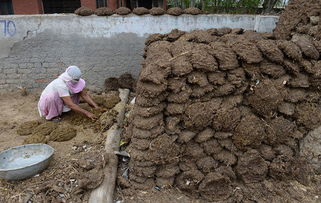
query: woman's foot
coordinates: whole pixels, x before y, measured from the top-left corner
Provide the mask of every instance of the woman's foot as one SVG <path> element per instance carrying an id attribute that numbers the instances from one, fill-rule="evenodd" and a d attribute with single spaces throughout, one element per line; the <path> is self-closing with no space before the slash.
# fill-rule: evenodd
<path id="1" fill-rule="evenodd" d="M 61 117 L 56 117 L 52 119 L 49 121 L 56 122 L 60 122 L 61 121 Z"/>

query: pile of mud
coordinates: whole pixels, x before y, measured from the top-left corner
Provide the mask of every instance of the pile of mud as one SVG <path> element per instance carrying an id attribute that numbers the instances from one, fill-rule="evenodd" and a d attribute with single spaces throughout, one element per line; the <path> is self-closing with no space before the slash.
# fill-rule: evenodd
<path id="1" fill-rule="evenodd" d="M 156 34 L 149 37 L 146 41 L 145 57 L 137 85 L 137 95 L 131 121 L 125 135 L 132 140 L 127 149 L 131 156 L 129 167 L 129 182 L 121 185 L 126 188 L 144 189 L 173 185 L 181 190 L 210 201 L 227 200 L 233 194 L 233 189 L 240 184 L 246 185 L 260 184 L 266 181 L 279 181 L 296 180 L 302 184 L 309 185 L 312 171 L 306 157 L 300 156 L 300 143 L 308 133 L 319 126 L 321 122 L 320 87 L 320 66 L 318 62 L 319 54 L 309 40 L 297 41 L 275 40 L 272 34 L 225 28 L 221 29 L 199 30 L 188 33 L 177 30 L 165 35 Z"/>
<path id="2" fill-rule="evenodd" d="M 304 35 L 309 38 L 319 40 L 321 39 L 321 23 L 320 19 L 321 9 L 321 2 L 318 0 L 291 0 L 285 10 L 280 17 L 279 21 L 276 28 L 274 32 L 277 39 L 291 39 L 295 35 L 299 34 Z M 319 45 L 316 47 L 320 47 L 319 43 L 316 43 Z"/>

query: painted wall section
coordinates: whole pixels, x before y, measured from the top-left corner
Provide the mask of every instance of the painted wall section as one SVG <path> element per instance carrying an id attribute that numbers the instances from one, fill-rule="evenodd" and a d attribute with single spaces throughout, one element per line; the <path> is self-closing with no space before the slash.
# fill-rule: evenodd
<path id="1" fill-rule="evenodd" d="M 197 29 L 222 28 L 222 27 L 241 28 L 248 30 L 255 30 L 259 32 L 272 32 L 278 19 L 276 16 L 232 15 L 184 15 L 177 17 L 167 15 L 159 16 L 138 16 L 134 15 L 122 16 L 115 15 L 108 17 L 100 17 L 96 16 L 82 17 L 71 14 L 67 15 L 53 14 L 54 15 L 0 16 L 0 89 L 16 88 L 17 85 L 29 88 L 41 88 L 64 71 L 68 65 L 78 65 L 84 73 L 84 77 L 90 87 L 102 88 L 105 78 L 119 75 L 126 72 L 133 73 L 136 77 L 139 73 L 144 49 L 144 41 L 150 34 L 159 33 L 167 33 L 174 29 L 179 29 L 185 31 L 191 31 Z"/>
<path id="2" fill-rule="evenodd" d="M 12 0 L 13 7 L 14 11 L 14 14 L 22 15 L 29 14 L 41 14 L 43 13 L 43 9 L 42 2 L 41 0 Z"/>

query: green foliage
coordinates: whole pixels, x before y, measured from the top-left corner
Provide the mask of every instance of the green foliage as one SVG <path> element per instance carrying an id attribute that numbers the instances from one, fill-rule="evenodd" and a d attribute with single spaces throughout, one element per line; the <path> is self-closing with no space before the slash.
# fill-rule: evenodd
<path id="1" fill-rule="evenodd" d="M 195 0 L 195 6 L 201 9 L 204 8 L 205 11 L 209 11 L 211 13 L 225 13 L 240 14 L 242 13 L 253 14 L 257 12 L 259 6 L 261 6 L 264 0 L 202 0 Z M 178 0 L 178 5 L 183 8 L 188 8 L 190 5 L 190 0 Z M 175 5 L 175 0 L 169 0 L 168 3 L 169 7 L 174 7 Z M 279 0 L 278 3 L 280 4 L 285 0 Z M 204 5 L 201 5 L 203 1 Z"/>

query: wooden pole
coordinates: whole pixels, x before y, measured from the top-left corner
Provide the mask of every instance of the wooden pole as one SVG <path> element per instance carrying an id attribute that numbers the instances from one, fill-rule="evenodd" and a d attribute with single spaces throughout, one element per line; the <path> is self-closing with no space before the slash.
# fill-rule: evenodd
<path id="1" fill-rule="evenodd" d="M 167 10 L 167 0 L 163 0 L 163 9 Z"/>
<path id="2" fill-rule="evenodd" d="M 119 151 L 119 147 L 120 137 L 124 120 L 125 114 L 125 108 L 128 100 L 129 90 L 127 89 L 119 89 L 120 94 L 119 95 L 121 100 L 114 108 L 118 113 L 117 119 L 117 123 L 112 126 L 106 133 L 107 138 L 105 144 L 105 150 L 107 154 L 108 159 L 109 159 L 107 164 L 104 169 L 104 173 L 105 175 L 103 183 L 97 188 L 91 192 L 90 197 L 88 203 L 113 203 L 113 195 L 115 188 L 117 173 L 118 163 L 118 159 L 117 155 L 115 155 L 114 151 Z"/>

